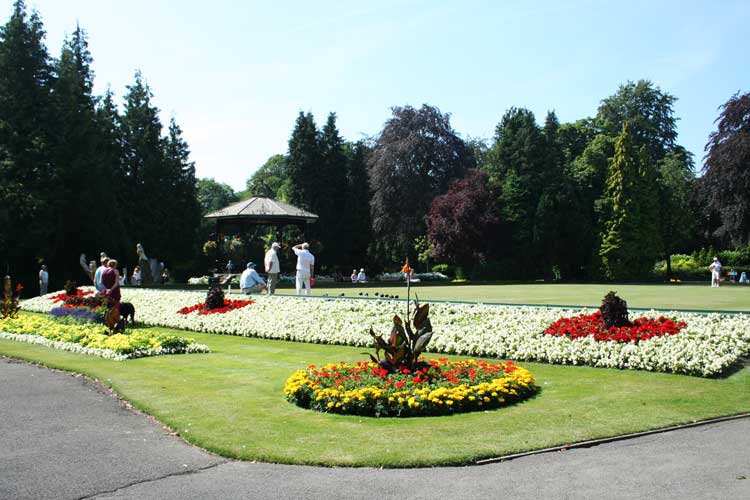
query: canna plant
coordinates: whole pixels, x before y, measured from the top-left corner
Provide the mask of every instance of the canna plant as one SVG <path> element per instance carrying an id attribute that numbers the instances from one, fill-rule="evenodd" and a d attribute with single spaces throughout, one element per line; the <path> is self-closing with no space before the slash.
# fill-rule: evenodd
<path id="1" fill-rule="evenodd" d="M 377 335 L 371 327 L 370 334 L 375 340 L 376 355 L 369 354 L 371 359 L 389 372 L 392 372 L 406 368 L 413 372 L 428 365 L 418 359 L 432 337 L 432 327 L 429 317 L 429 304 L 420 305 L 416 300 L 413 313 L 409 319 L 408 298 L 406 321 L 404 321 L 396 314 L 393 319 L 393 327 L 387 342 L 381 335 Z M 384 358 L 380 357 L 380 351 L 384 351 Z"/>

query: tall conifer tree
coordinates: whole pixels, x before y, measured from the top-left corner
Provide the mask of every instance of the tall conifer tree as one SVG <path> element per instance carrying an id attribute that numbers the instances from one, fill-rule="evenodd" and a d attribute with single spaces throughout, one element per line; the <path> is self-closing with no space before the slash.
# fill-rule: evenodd
<path id="1" fill-rule="evenodd" d="M 57 184 L 57 173 L 51 161 L 49 147 L 53 125 L 50 93 L 53 78 L 47 50 L 44 44 L 45 33 L 40 19 L 35 11 L 28 15 L 24 0 L 16 0 L 11 17 L 0 30 L 0 180 L 0 253 L 8 263 L 17 265 L 14 272 L 23 275 L 37 269 L 35 259 L 52 259 L 51 245 L 56 229 L 48 222 L 53 220 L 57 207 L 52 197 Z"/>
<path id="2" fill-rule="evenodd" d="M 610 164 L 607 180 L 606 194 L 607 214 L 600 253 L 605 274 L 609 279 L 635 279 L 647 276 L 658 256 L 659 244 L 658 212 L 655 169 L 650 164 L 645 146 L 637 149 L 630 134 L 629 126 L 626 122 L 620 135 L 615 143 L 615 155 Z"/>

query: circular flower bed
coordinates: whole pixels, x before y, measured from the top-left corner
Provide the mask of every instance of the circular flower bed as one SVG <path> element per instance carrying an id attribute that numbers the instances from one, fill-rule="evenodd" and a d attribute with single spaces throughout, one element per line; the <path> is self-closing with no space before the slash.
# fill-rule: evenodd
<path id="1" fill-rule="evenodd" d="M 254 303 L 252 300 L 238 300 L 224 299 L 224 306 L 211 309 L 207 308 L 205 303 L 199 303 L 194 305 L 181 308 L 177 312 L 182 315 L 186 315 L 197 311 L 198 315 L 219 314 L 223 314 L 233 310 L 241 308 Z"/>
<path id="2" fill-rule="evenodd" d="M 597 341 L 626 343 L 631 342 L 636 343 L 655 337 L 660 337 L 666 335 L 675 335 L 687 325 L 684 321 L 676 322 L 663 316 L 653 319 L 643 317 L 634 320 L 632 326 L 614 327 L 607 329 L 600 311 L 588 315 L 583 314 L 570 318 L 561 318 L 551 325 L 544 331 L 545 335 L 560 336 L 566 336 L 572 340 L 579 338 L 592 336 Z"/>
<path id="3" fill-rule="evenodd" d="M 355 366 L 344 362 L 318 367 L 311 365 L 306 369 L 295 372 L 286 382 L 284 390 L 289 401 L 302 407 L 324 412 L 373 416 L 396 416 L 400 417 L 440 415 L 492 409 L 526 399 L 538 390 L 531 372 L 510 362 L 489 363 L 473 360 L 451 362 L 444 358 L 429 360 L 426 366 L 414 372 L 405 368 L 395 373 L 390 373 L 373 362 L 358 362 Z"/>

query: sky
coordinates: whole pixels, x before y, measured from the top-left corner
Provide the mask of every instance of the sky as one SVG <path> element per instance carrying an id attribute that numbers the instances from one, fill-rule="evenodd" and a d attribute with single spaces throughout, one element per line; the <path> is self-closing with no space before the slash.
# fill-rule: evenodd
<path id="1" fill-rule="evenodd" d="M 212 178 L 242 191 L 247 180 L 271 155 L 287 153 L 289 138 L 299 111 L 313 113 L 320 128 L 330 112 L 336 112 L 338 129 L 346 140 L 354 141 L 378 134 L 394 106 L 430 104 L 451 115 L 451 124 L 460 137 L 491 139 L 504 111 L 513 106 L 531 109 L 541 124 L 548 110 L 554 110 L 562 123 L 594 115 L 600 102 L 625 82 L 646 79 L 678 99 L 673 109 L 678 120 L 678 142 L 694 154 L 700 168 L 708 136 L 714 128 L 719 106 L 737 92 L 750 92 L 750 66 L 747 55 L 750 0 L 662 1 L 522 1 L 512 0 L 464 1 L 410 0 L 285 2 L 206 0 L 26 0 L 27 6 L 38 11 L 47 33 L 46 44 L 51 55 L 57 58 L 64 38 L 74 31 L 77 21 L 88 34 L 95 75 L 95 92 L 102 95 L 109 85 L 120 104 L 138 68 L 151 88 L 164 125 L 174 116 L 189 144 L 198 177 Z M 12 13 L 13 0 L 0 0 L 0 21 L 3 25 Z"/>

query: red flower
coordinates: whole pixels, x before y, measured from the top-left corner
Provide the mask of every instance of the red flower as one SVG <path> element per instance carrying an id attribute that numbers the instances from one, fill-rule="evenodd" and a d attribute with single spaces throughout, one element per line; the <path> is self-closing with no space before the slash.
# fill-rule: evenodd
<path id="1" fill-rule="evenodd" d="M 179 314 L 186 315 L 196 311 L 198 311 L 198 315 L 217 314 L 223 314 L 233 310 L 241 308 L 254 303 L 253 301 L 224 299 L 224 307 L 207 310 L 205 307 L 205 303 L 201 303 L 190 306 L 183 307 L 176 312 Z"/>
<path id="2" fill-rule="evenodd" d="M 19 294 L 24 288 L 24 286 L 20 283 L 18 283 L 16 287 L 16 290 Z"/>
<path id="3" fill-rule="evenodd" d="M 405 384 L 405 382 L 401 381 L 395 383 L 395 387 L 400 388 L 402 388 Z"/>
<path id="4" fill-rule="evenodd" d="M 598 311 L 590 315 L 583 314 L 570 318 L 562 318 L 551 325 L 545 330 L 544 335 L 565 336 L 572 340 L 585 337 L 591 336 L 597 341 L 631 342 L 636 343 L 650 339 L 650 338 L 676 334 L 687 325 L 683 322 L 676 323 L 672 320 L 662 316 L 656 319 L 651 319 L 643 317 L 635 320 L 631 326 L 605 328 L 604 322 L 601 313 Z"/>

